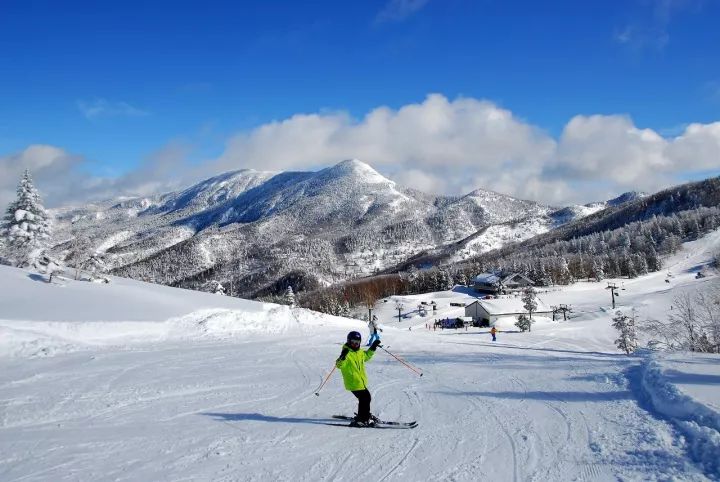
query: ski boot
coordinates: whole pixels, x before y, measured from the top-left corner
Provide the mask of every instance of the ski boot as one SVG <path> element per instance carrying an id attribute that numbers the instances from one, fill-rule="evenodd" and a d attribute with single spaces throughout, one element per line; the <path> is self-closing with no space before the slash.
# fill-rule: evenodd
<path id="1" fill-rule="evenodd" d="M 375 426 L 376 422 L 372 418 L 368 420 L 359 420 L 357 417 L 351 421 L 349 425 L 350 427 L 365 428 L 370 428 Z"/>

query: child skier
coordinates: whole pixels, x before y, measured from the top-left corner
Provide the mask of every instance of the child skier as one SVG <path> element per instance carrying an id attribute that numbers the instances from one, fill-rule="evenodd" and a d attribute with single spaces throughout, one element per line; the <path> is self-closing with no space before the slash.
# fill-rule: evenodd
<path id="1" fill-rule="evenodd" d="M 367 388 L 367 376 L 365 370 L 364 364 L 374 356 L 376 348 L 380 345 L 380 339 L 375 340 L 371 346 L 365 351 L 360 350 L 361 342 L 361 334 L 356 331 L 352 331 L 347 336 L 347 343 L 343 345 L 340 357 L 336 360 L 336 367 L 340 369 L 342 374 L 345 388 L 352 393 L 358 400 L 358 409 L 356 418 L 350 424 L 350 426 L 357 427 L 370 427 L 374 426 L 374 421 L 371 417 L 370 409 L 371 395 Z"/>
<path id="2" fill-rule="evenodd" d="M 497 330 L 495 326 L 493 326 L 490 331 L 490 332 L 492 336 L 492 341 L 496 341 L 496 336 Z"/>
<path id="3" fill-rule="evenodd" d="M 375 340 L 380 340 L 380 336 L 378 335 L 378 331 L 382 332 L 382 329 L 379 328 L 377 324 L 377 316 L 373 315 L 368 324 L 370 335 L 366 346 L 371 346 Z"/>

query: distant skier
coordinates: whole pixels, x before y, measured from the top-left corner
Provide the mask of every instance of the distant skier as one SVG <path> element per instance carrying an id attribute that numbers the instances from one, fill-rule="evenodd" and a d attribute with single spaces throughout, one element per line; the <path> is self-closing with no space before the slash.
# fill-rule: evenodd
<path id="1" fill-rule="evenodd" d="M 492 336 L 492 340 L 493 342 L 496 341 L 496 336 L 497 330 L 495 326 L 492 326 L 491 331 L 490 329 L 490 333 Z"/>
<path id="2" fill-rule="evenodd" d="M 372 427 L 375 423 L 371 416 L 370 407 L 371 399 L 371 395 L 367 388 L 367 376 L 365 370 L 364 364 L 374 356 L 376 348 L 380 345 L 380 340 L 376 339 L 366 351 L 360 350 L 361 342 L 361 334 L 356 331 L 352 331 L 347 336 L 347 343 L 343 345 L 340 357 L 336 360 L 336 367 L 340 369 L 343 377 L 344 385 L 347 391 L 351 391 L 358 400 L 358 407 L 357 416 L 349 425 L 355 427 Z"/>
<path id="3" fill-rule="evenodd" d="M 378 331 L 382 332 L 383 330 L 378 327 L 377 322 L 377 316 L 373 315 L 368 324 L 370 335 L 366 346 L 371 346 L 375 340 L 380 340 L 380 335 L 379 337 Z"/>

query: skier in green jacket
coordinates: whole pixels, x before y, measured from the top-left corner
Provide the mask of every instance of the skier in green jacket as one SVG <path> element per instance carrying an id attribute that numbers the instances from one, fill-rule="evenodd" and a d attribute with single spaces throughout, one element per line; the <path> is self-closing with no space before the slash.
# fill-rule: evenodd
<path id="1" fill-rule="evenodd" d="M 350 425 L 354 427 L 369 427 L 374 426 L 374 421 L 371 416 L 370 408 L 371 396 L 367 388 L 367 376 L 365 370 L 364 364 L 374 356 L 376 348 L 380 345 L 380 340 L 375 340 L 371 346 L 365 351 L 360 350 L 361 342 L 361 334 L 356 331 L 352 331 L 347 336 L 347 343 L 343 345 L 341 354 L 336 363 L 336 367 L 340 369 L 342 374 L 345 388 L 352 393 L 358 400 L 358 408 L 357 415 Z"/>

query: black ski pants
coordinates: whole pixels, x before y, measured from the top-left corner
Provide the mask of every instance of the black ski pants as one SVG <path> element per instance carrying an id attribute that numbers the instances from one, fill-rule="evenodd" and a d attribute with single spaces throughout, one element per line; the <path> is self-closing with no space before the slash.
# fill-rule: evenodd
<path id="1" fill-rule="evenodd" d="M 358 399 L 358 403 L 357 420 L 365 422 L 369 421 L 371 412 L 370 413 L 371 393 L 366 389 L 361 390 L 352 391 L 353 395 Z"/>

